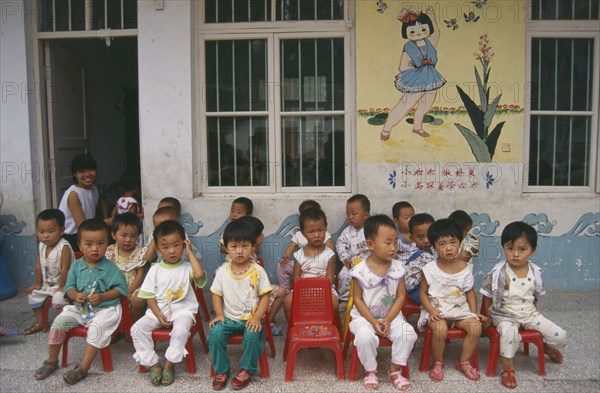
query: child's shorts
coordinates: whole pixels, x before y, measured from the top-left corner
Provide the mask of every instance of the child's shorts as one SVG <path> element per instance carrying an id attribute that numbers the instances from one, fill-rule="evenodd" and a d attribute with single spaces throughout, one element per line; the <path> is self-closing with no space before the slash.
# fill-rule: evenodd
<path id="1" fill-rule="evenodd" d="M 281 285 L 289 294 L 292 287 L 292 281 L 294 266 L 294 259 L 289 259 L 283 268 L 278 263 L 277 270 L 277 274 L 280 287 Z"/>
<path id="2" fill-rule="evenodd" d="M 121 304 L 119 303 L 114 306 L 99 309 L 95 309 L 95 316 L 88 320 L 82 318 L 82 311 L 81 307 L 74 305 L 69 305 L 64 308 L 61 314 L 56 317 L 52 325 L 51 330 L 57 329 L 66 332 L 77 326 L 84 326 L 88 328 L 88 333 L 86 338 L 86 342 L 95 347 L 100 349 L 110 345 L 111 337 L 113 333 L 119 325 L 122 314 Z M 49 345 L 62 343 L 62 341 L 56 342 L 52 341 L 53 336 L 51 332 L 49 335 Z"/>
<path id="3" fill-rule="evenodd" d="M 42 307 L 44 302 L 48 297 L 52 297 L 52 305 L 58 309 L 62 308 L 68 304 L 67 300 L 65 299 L 63 291 L 57 291 L 50 288 L 42 288 L 38 290 L 33 290 L 31 294 L 28 295 L 28 303 L 33 309 Z"/>

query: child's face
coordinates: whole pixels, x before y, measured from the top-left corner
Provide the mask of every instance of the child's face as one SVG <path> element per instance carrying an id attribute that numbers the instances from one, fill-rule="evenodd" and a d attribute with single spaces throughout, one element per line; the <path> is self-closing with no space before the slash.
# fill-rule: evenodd
<path id="1" fill-rule="evenodd" d="M 380 226 L 374 238 L 366 240 L 367 247 L 371 251 L 371 255 L 383 261 L 389 262 L 395 257 L 397 250 L 397 234 L 395 229 L 385 226 Z"/>
<path id="2" fill-rule="evenodd" d="M 429 228 L 432 223 L 427 223 L 423 224 L 414 226 L 411 236 L 417 247 L 424 250 L 429 251 L 432 247 L 429 241 L 427 233 Z"/>
<path id="3" fill-rule="evenodd" d="M 179 218 L 173 215 L 167 214 L 161 214 L 153 216 L 153 224 L 155 228 L 161 223 L 169 220 L 178 221 Z"/>
<path id="4" fill-rule="evenodd" d="M 85 170 L 77 171 L 73 174 L 77 180 L 77 183 L 81 188 L 90 189 L 95 182 L 97 174 L 97 171 L 94 169 L 83 169 Z"/>
<path id="5" fill-rule="evenodd" d="M 230 240 L 226 246 L 227 252 L 233 264 L 244 264 L 250 261 L 253 253 L 254 253 L 255 244 L 250 241 L 246 240 Z"/>
<path id="6" fill-rule="evenodd" d="M 536 251 L 529 243 L 524 235 L 523 235 L 514 241 L 503 244 L 503 248 L 507 261 L 511 267 L 520 267 L 527 264 L 530 256 Z"/>
<path id="7" fill-rule="evenodd" d="M 38 220 L 37 225 L 37 236 L 39 241 L 47 246 L 53 246 L 57 244 L 60 240 L 64 232 L 64 227 L 60 227 L 57 221 L 53 219 L 49 220 Z"/>
<path id="8" fill-rule="evenodd" d="M 232 203 L 229 217 L 231 221 L 235 221 L 240 218 L 248 215 L 247 212 L 246 206 L 240 203 Z"/>
<path id="9" fill-rule="evenodd" d="M 84 256 L 87 263 L 97 263 L 102 260 L 106 252 L 108 245 L 108 234 L 106 230 L 90 231 L 83 230 L 80 235 L 79 247 Z"/>
<path id="10" fill-rule="evenodd" d="M 124 251 L 131 251 L 135 248 L 139 234 L 137 227 L 131 226 L 120 225 L 117 231 L 112 233 L 112 237 L 116 242 L 118 248 Z"/>
<path id="11" fill-rule="evenodd" d="M 356 229 L 360 229 L 363 227 L 364 223 L 368 217 L 369 212 L 364 209 L 360 201 L 355 201 L 353 202 L 347 203 L 346 210 L 347 219 L 350 224 Z"/>
<path id="12" fill-rule="evenodd" d="M 418 21 L 415 25 L 407 27 L 406 31 L 408 39 L 412 41 L 422 40 L 422 39 L 426 38 L 431 34 L 429 26 L 426 24 L 420 24 Z"/>
<path id="13" fill-rule="evenodd" d="M 302 233 L 306 238 L 308 243 L 311 247 L 319 247 L 324 244 L 327 227 L 323 219 L 315 220 L 306 220 L 304 223 Z"/>
<path id="14" fill-rule="evenodd" d="M 163 258 L 164 262 L 170 264 L 174 264 L 180 261 L 184 251 L 185 247 L 185 242 L 177 232 L 175 232 L 170 234 L 157 237 L 157 248 Z"/>
<path id="15" fill-rule="evenodd" d="M 440 259 L 446 261 L 452 261 L 456 260 L 459 254 L 460 242 L 457 237 L 449 236 L 445 236 L 447 237 L 442 237 L 437 240 L 434 245 L 434 248 Z"/>
<path id="16" fill-rule="evenodd" d="M 414 216 L 414 208 L 401 208 L 398 217 L 394 217 L 394 221 L 398 228 L 400 233 L 407 234 L 409 233 L 409 223 L 410 219 Z"/>

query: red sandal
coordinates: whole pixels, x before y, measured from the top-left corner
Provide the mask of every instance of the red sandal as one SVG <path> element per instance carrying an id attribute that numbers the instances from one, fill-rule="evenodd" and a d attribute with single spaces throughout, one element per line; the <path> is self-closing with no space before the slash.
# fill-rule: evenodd
<path id="1" fill-rule="evenodd" d="M 514 370 L 503 370 L 501 374 L 501 384 L 507 388 L 511 389 L 515 389 L 517 386 Z"/>
<path id="2" fill-rule="evenodd" d="M 456 365 L 456 369 L 462 373 L 469 379 L 475 381 L 479 380 L 480 376 L 479 371 L 472 366 L 469 360 L 464 360 L 466 361 L 457 361 Z M 465 367 L 465 369 L 462 368 Z"/>

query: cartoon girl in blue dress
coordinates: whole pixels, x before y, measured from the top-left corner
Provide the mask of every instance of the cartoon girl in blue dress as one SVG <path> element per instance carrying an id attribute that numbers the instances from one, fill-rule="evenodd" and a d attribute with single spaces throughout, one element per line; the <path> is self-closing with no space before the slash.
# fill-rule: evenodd
<path id="1" fill-rule="evenodd" d="M 435 48 L 439 39 L 439 31 L 435 19 L 434 9 L 430 6 L 425 14 L 413 7 L 401 11 L 398 18 L 402 23 L 402 37 L 409 40 L 404 46 L 399 68 L 400 73 L 396 76 L 395 83 L 396 88 L 404 94 L 396 105 L 392 108 L 380 134 L 380 140 L 385 141 L 390 138 L 391 129 L 406 116 L 411 109 L 415 108 L 413 127 L 412 132 L 422 137 L 427 137 L 431 135 L 422 129 L 423 116 L 431 109 L 434 102 L 437 90 L 447 82 L 435 68 L 437 61 L 437 52 Z"/>

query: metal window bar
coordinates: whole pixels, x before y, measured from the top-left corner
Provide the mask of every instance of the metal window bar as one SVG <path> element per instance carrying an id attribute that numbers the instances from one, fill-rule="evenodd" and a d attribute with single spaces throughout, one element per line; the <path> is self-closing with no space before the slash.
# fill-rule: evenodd
<path id="1" fill-rule="evenodd" d="M 234 166 L 233 164 L 234 170 L 234 184 L 236 187 L 238 182 L 237 159 L 237 117 L 233 117 L 233 148 Z"/>
<path id="2" fill-rule="evenodd" d="M 335 177 L 336 173 L 335 168 L 335 120 L 332 116 L 332 119 L 330 123 L 331 125 L 331 136 L 332 140 L 331 149 L 331 158 L 332 156 L 331 165 L 332 181 L 331 186 L 335 186 Z"/>
<path id="3" fill-rule="evenodd" d="M 84 4 L 85 10 L 84 9 L 85 19 L 85 30 L 88 31 L 92 30 L 92 21 L 93 13 L 92 4 L 92 0 L 85 0 L 85 6 Z"/>
<path id="4" fill-rule="evenodd" d="M 539 115 L 537 118 L 537 155 L 536 176 L 536 184 L 540 186 L 540 177 L 541 147 L 540 140 L 541 142 L 541 118 Z"/>
<path id="5" fill-rule="evenodd" d="M 555 57 L 554 62 L 554 110 L 558 110 L 558 70 L 559 66 L 558 59 L 558 39 L 554 39 L 554 53 Z"/>
<path id="6" fill-rule="evenodd" d="M 575 44 L 575 40 L 571 38 L 571 65 L 570 86 L 570 107 L 569 105 L 570 110 L 574 110 L 573 104 L 574 92 L 574 81 L 575 57 L 574 48 Z"/>
<path id="7" fill-rule="evenodd" d="M 124 0 L 120 0 L 120 7 L 121 25 L 121 29 L 124 29 Z"/>
<path id="8" fill-rule="evenodd" d="M 553 127 L 553 141 L 552 162 L 552 185 L 556 185 L 556 167 L 557 161 L 556 157 L 557 139 L 557 116 L 554 116 Z"/>
<path id="9" fill-rule="evenodd" d="M 250 186 L 254 186 L 253 175 L 253 169 L 254 165 L 253 158 L 253 123 L 252 125 L 253 118 L 249 116 L 249 167 L 250 175 L 249 173 Z"/>
<path id="10" fill-rule="evenodd" d="M 71 31 L 72 31 L 72 15 L 71 4 L 71 0 L 68 0 L 68 30 Z"/>
<path id="11" fill-rule="evenodd" d="M 219 186 L 222 186 L 222 176 L 221 167 L 222 169 L 221 160 L 221 139 L 220 122 L 221 118 L 217 119 L 217 158 L 218 166 L 217 170 L 218 174 L 218 180 Z"/>
<path id="12" fill-rule="evenodd" d="M 573 121 L 573 117 L 571 116 L 569 120 L 569 141 L 568 145 L 569 147 L 568 151 L 567 180 L 567 185 L 569 186 L 571 185 L 571 181 L 572 155 L 572 145 Z"/>
<path id="13" fill-rule="evenodd" d="M 590 68 L 592 64 L 592 39 L 588 40 L 587 51 L 587 57 L 588 61 L 587 62 L 586 79 L 590 81 L 591 70 Z M 585 84 L 586 88 L 586 105 L 585 109 L 590 111 L 591 107 L 591 106 L 589 101 L 591 97 L 590 90 L 591 83 L 587 83 Z M 595 82 L 598 83 L 598 81 Z"/>
<path id="14" fill-rule="evenodd" d="M 54 0 L 52 0 L 52 19 L 53 31 L 56 31 L 56 1 Z"/>
<path id="15" fill-rule="evenodd" d="M 588 180 L 588 169 L 589 151 L 590 149 L 588 148 L 589 142 L 589 132 L 587 132 L 590 128 L 590 123 L 589 125 L 590 117 L 585 118 L 585 143 L 584 164 L 584 176 L 583 181 L 586 186 L 588 183 L 587 178 Z"/>
<path id="16" fill-rule="evenodd" d="M 320 123 L 318 118 L 316 118 L 315 121 L 315 168 L 316 172 L 315 177 L 315 186 L 319 186 L 319 135 Z"/>
<path id="17" fill-rule="evenodd" d="M 108 29 L 108 1 L 106 0 L 104 0 L 104 29 Z"/>
<path id="18" fill-rule="evenodd" d="M 284 131 L 287 127 L 285 118 L 281 118 L 282 128 L 282 156 L 283 166 L 282 164 L 283 178 L 284 186 L 288 185 L 287 184 L 287 174 L 286 167 L 287 169 L 286 150 L 286 132 Z"/>
<path id="19" fill-rule="evenodd" d="M 303 153 L 302 155 L 303 149 L 303 132 L 304 128 L 303 119 L 302 117 L 299 117 L 300 126 L 299 127 L 299 153 L 300 151 L 299 158 L 300 180 L 300 186 L 303 186 Z"/>

